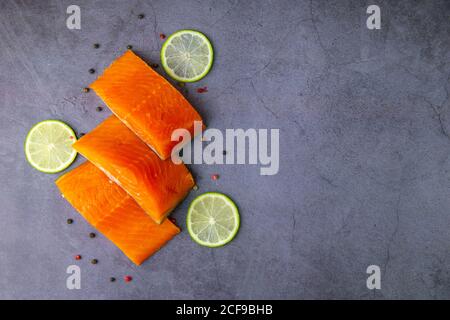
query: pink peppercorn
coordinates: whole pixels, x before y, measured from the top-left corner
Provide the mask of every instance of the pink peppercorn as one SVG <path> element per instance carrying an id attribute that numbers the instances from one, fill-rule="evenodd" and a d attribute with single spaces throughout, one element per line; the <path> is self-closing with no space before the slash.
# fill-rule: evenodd
<path id="1" fill-rule="evenodd" d="M 199 88 L 195 91 L 197 91 L 197 93 L 203 93 L 208 92 L 208 90 L 206 86 L 204 87 Z"/>

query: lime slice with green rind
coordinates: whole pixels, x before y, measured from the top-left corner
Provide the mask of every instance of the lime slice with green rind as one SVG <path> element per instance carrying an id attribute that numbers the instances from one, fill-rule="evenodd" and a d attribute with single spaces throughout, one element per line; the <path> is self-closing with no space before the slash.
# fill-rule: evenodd
<path id="1" fill-rule="evenodd" d="M 71 146 L 76 140 L 76 136 L 73 130 L 66 124 L 58 120 L 45 120 L 33 126 L 27 135 L 24 146 L 26 158 L 31 165 L 36 169 L 42 172 L 49 173 L 57 173 L 67 168 L 75 160 L 77 153 Z"/>
<path id="2" fill-rule="evenodd" d="M 181 82 L 193 82 L 198 81 L 208 74 L 212 66 L 214 53 L 212 45 L 205 35 L 195 30 L 180 30 L 169 36 L 163 45 L 161 51 L 161 60 L 163 68 L 171 78 Z"/>
<path id="3" fill-rule="evenodd" d="M 213 192 L 209 192 L 201 195 L 194 199 L 189 207 L 186 221 L 188 231 L 192 239 L 200 245 L 213 248 L 222 246 L 230 242 L 238 232 L 240 224 L 240 218 L 238 209 L 232 200 L 224 194 Z"/>

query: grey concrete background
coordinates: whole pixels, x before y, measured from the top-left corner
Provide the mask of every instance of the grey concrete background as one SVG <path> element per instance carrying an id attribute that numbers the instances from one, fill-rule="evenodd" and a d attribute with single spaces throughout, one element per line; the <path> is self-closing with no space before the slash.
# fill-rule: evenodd
<path id="1" fill-rule="evenodd" d="M 0 177 L 0 298 L 136 299 L 283 298 L 357 298 L 365 299 L 450 298 L 450 111 L 449 100 L 450 46 L 450 1 L 166 1 L 27 1 L 0 1 Z M 191 166 L 200 186 L 173 214 L 183 228 L 188 203 L 200 192 L 215 190 L 229 194 L 239 205 L 243 222 L 237 238 L 228 246 L 218 249 L 202 248 L 191 241 L 186 230 L 142 266 L 136 268 L 105 237 L 88 238 L 91 228 L 60 196 L 53 182 L 58 175 L 46 175 L 33 170 L 24 159 L 22 143 L 29 129 L 35 122 L 53 117 L 67 122 L 78 132 L 88 132 L 110 113 L 94 111 L 101 102 L 93 92 L 84 95 L 80 90 L 97 76 L 87 73 L 90 67 L 100 72 L 130 44 L 146 61 L 159 63 L 160 33 L 168 34 L 187 27 L 206 32 L 215 47 L 216 58 L 212 72 L 199 83 L 187 85 L 184 93 L 212 128 L 281 128 L 281 162 L 278 176 L 260 176 L 258 166 Z M 67 265 L 74 264 L 73 255 L 82 253 L 82 290 L 67 290 L 65 285 Z M 65 28 L 66 7 L 77 3 L 82 9 L 82 30 L 74 31 Z M 374 263 L 382 269 L 382 290 L 371 291 L 366 288 L 366 267 Z M 381 7 L 382 29 L 373 31 L 366 29 L 366 6 L 376 3 Z M 110 283 L 109 276 L 120 278 L 130 273 L 135 281 Z M 209 93 L 197 94 L 194 89 L 207 85 Z M 208 176 L 218 172 L 222 178 L 214 183 Z M 99 258 L 99 265 L 90 265 L 90 258 Z M 68 217 L 76 219 L 72 226 L 65 224 Z M 91 48 L 96 41 L 102 45 L 97 51 Z M 146 19 L 136 19 L 143 12 Z"/>

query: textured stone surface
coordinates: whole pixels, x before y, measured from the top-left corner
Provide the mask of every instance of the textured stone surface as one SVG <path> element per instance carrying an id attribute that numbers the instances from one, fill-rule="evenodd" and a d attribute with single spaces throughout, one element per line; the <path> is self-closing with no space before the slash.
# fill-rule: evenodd
<path id="1" fill-rule="evenodd" d="M 382 30 L 371 31 L 366 28 L 367 1 L 75 1 L 82 9 L 82 30 L 72 31 L 65 27 L 67 1 L 27 1 L 0 1 L 0 177 L 0 271 L 0 298 L 364 298 L 450 298 L 450 195 L 450 117 L 449 94 L 450 54 L 449 1 L 378 1 L 382 12 Z M 260 176 L 257 166 L 191 166 L 200 187 L 173 214 L 183 228 L 188 203 L 200 192 L 218 189 L 234 198 L 241 210 L 242 226 L 237 238 L 228 246 L 214 250 L 200 247 L 191 241 L 186 231 L 142 266 L 134 267 L 105 237 L 89 238 L 90 227 L 59 195 L 53 182 L 57 175 L 46 175 L 33 170 L 25 161 L 22 145 L 27 131 L 35 122 L 49 118 L 65 120 L 79 132 L 87 132 L 108 115 L 108 111 L 97 113 L 94 108 L 102 102 L 92 93 L 85 94 L 80 91 L 96 77 L 87 71 L 91 68 L 101 71 L 130 44 L 149 62 L 159 63 L 160 32 L 167 34 L 182 28 L 200 29 L 210 37 L 216 50 L 216 60 L 212 72 L 199 83 L 187 85 L 187 97 L 204 117 L 211 128 L 281 128 L 281 158 L 279 175 Z M 84 259 L 76 263 L 82 269 L 82 290 L 68 290 L 65 286 L 67 265 L 74 264 L 74 254 L 82 254 Z M 382 272 L 382 289 L 376 292 L 366 289 L 366 267 L 372 264 L 380 265 Z M 127 274 L 134 276 L 132 283 L 109 283 L 109 276 L 120 278 Z M 194 89 L 207 85 L 210 92 L 198 95 Z M 222 178 L 214 182 L 209 179 L 210 174 L 218 172 Z M 95 267 L 88 262 L 95 257 L 100 261 Z M 65 223 L 69 216 L 76 221 L 72 226 Z M 99 50 L 92 49 L 95 42 L 102 44 Z M 136 19 L 139 13 L 146 14 L 143 20 Z"/>

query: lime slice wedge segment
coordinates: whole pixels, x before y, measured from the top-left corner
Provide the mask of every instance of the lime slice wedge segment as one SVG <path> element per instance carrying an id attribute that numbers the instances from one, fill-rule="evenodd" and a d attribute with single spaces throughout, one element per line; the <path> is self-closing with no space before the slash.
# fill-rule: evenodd
<path id="1" fill-rule="evenodd" d="M 180 30 L 169 36 L 163 45 L 161 51 L 161 62 L 164 69 L 171 78 L 181 82 L 194 82 L 199 80 L 206 76 L 212 67 L 213 59 L 213 48 L 207 37 L 203 34 L 194 30 Z"/>
<path id="2" fill-rule="evenodd" d="M 75 160 L 77 153 L 71 146 L 76 140 L 76 136 L 73 130 L 66 124 L 58 120 L 45 120 L 33 126 L 27 135 L 24 146 L 26 158 L 30 165 L 41 172 L 50 173 L 56 173 L 65 169 Z"/>
<path id="3" fill-rule="evenodd" d="M 208 192 L 201 195 L 194 199 L 189 207 L 186 221 L 188 231 L 192 239 L 200 245 L 213 248 L 222 246 L 230 242 L 235 236 L 239 230 L 240 220 L 238 209 L 232 200 L 224 194 L 212 192 Z"/>

